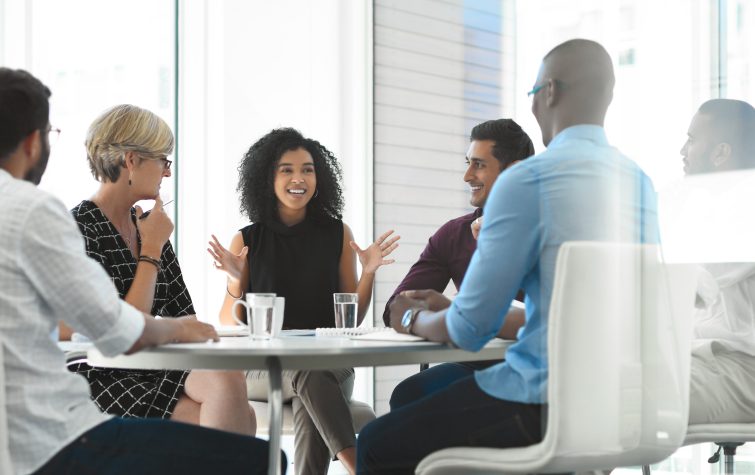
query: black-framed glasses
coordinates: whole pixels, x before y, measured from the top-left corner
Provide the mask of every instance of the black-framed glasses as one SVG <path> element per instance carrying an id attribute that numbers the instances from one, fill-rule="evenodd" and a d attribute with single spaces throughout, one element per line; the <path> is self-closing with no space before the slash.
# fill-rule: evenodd
<path id="1" fill-rule="evenodd" d="M 170 169 L 173 162 L 166 157 L 162 157 L 157 160 L 159 160 L 163 162 L 163 167 L 165 170 L 169 170 Z"/>
<path id="2" fill-rule="evenodd" d="M 153 160 L 162 162 L 164 170 L 169 170 L 173 162 L 168 159 L 166 155 L 151 153 L 153 152 L 136 152 L 144 159 Z"/>

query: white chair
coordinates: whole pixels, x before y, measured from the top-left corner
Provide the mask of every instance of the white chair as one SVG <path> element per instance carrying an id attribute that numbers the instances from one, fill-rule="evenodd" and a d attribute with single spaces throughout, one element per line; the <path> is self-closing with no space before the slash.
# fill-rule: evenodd
<path id="1" fill-rule="evenodd" d="M 369 405 L 363 402 L 353 400 L 349 402 L 349 408 L 351 412 L 355 434 L 357 434 L 367 424 L 376 418 L 374 411 Z M 250 406 L 255 410 L 257 421 L 257 435 L 268 433 L 269 423 L 269 408 L 267 402 L 255 401 L 249 401 Z M 283 414 L 282 435 L 293 435 L 293 413 L 291 403 L 283 403 Z"/>
<path id="2" fill-rule="evenodd" d="M 4 378 L 4 350 L 1 338 L 0 340 L 0 475 L 8 475 L 13 473 L 10 456 L 8 436 L 8 432 L 6 410 L 5 383 Z"/>
<path id="3" fill-rule="evenodd" d="M 650 463 L 664 459 L 682 444 L 686 432 L 689 397 L 690 331 L 689 316 L 693 307 L 696 274 L 687 267 L 661 265 L 657 246 L 590 242 L 571 242 L 562 244 L 557 260 L 549 318 L 548 345 L 549 380 L 546 433 L 542 442 L 528 447 L 507 449 L 461 447 L 444 449 L 427 456 L 417 467 L 416 474 L 518 474 L 587 471 Z"/>

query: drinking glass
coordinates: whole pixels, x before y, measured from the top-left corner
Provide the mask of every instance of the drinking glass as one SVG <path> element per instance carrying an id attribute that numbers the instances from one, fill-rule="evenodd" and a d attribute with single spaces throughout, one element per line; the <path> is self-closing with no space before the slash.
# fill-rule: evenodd
<path id="1" fill-rule="evenodd" d="M 358 298 L 358 293 L 334 293 L 333 296 L 334 302 L 335 324 L 335 328 L 356 328 L 357 324 Z"/>
<path id="2" fill-rule="evenodd" d="M 275 334 L 275 321 L 274 314 L 276 295 L 275 293 L 246 293 L 246 302 L 240 299 L 235 301 L 231 309 L 234 319 L 237 323 L 248 326 L 251 338 L 260 339 L 269 339 Z M 236 317 L 235 310 L 235 305 L 241 305 L 245 307 L 247 312 L 247 325 Z"/>

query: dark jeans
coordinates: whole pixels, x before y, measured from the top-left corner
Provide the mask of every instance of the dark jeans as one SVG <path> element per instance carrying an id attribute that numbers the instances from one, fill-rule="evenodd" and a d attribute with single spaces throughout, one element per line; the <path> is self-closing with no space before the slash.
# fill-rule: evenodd
<path id="1" fill-rule="evenodd" d="M 432 367 L 402 381 L 393 391 L 389 403 L 392 411 L 436 392 L 465 377 L 473 375 L 474 371 L 484 369 L 501 362 L 503 360 L 487 360 L 483 361 L 456 363 L 446 363 Z"/>
<path id="2" fill-rule="evenodd" d="M 461 446 L 506 448 L 532 445 L 541 441 L 544 434 L 544 405 L 516 403 L 495 398 L 482 391 L 478 386 L 473 375 L 474 369 L 468 365 L 444 364 L 422 372 L 409 378 L 397 387 L 391 399 L 392 411 L 369 424 L 359 434 L 357 445 L 357 474 L 413 474 L 416 467 L 423 458 L 431 453 L 444 448 Z M 432 392 L 419 399 L 414 399 L 414 395 L 404 395 L 402 391 L 412 391 L 415 395 L 418 388 L 435 388 Z"/>
<path id="3" fill-rule="evenodd" d="M 232 474 L 266 474 L 268 463 L 268 442 L 259 439 L 201 427 L 158 419 L 131 419 L 115 418 L 89 430 L 59 452 L 40 469 L 36 474 L 74 474 L 78 475 L 97 474 L 179 474 L 183 475 Z M 285 473 L 287 462 L 283 454 L 281 473 Z"/>

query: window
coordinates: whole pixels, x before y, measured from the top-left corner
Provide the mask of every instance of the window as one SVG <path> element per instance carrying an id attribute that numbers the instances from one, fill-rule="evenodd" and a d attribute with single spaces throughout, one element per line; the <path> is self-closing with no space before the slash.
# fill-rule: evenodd
<path id="1" fill-rule="evenodd" d="M 95 192 L 98 186 L 88 168 L 83 142 L 90 123 L 105 109 L 121 103 L 131 103 L 155 112 L 172 126 L 175 122 L 174 117 L 175 76 L 174 71 L 174 2 L 170 0 L 136 0 L 127 2 L 111 0 L 82 0 L 78 2 L 2 0 L 0 6 L 2 25 L 0 32 L 0 62 L 9 67 L 27 69 L 40 79 L 52 90 L 51 105 L 51 124 L 63 131 L 51 152 L 50 163 L 40 186 L 61 198 L 67 207 L 72 207 Z M 162 193 L 165 200 L 173 198 L 173 179 L 163 181 Z"/>

